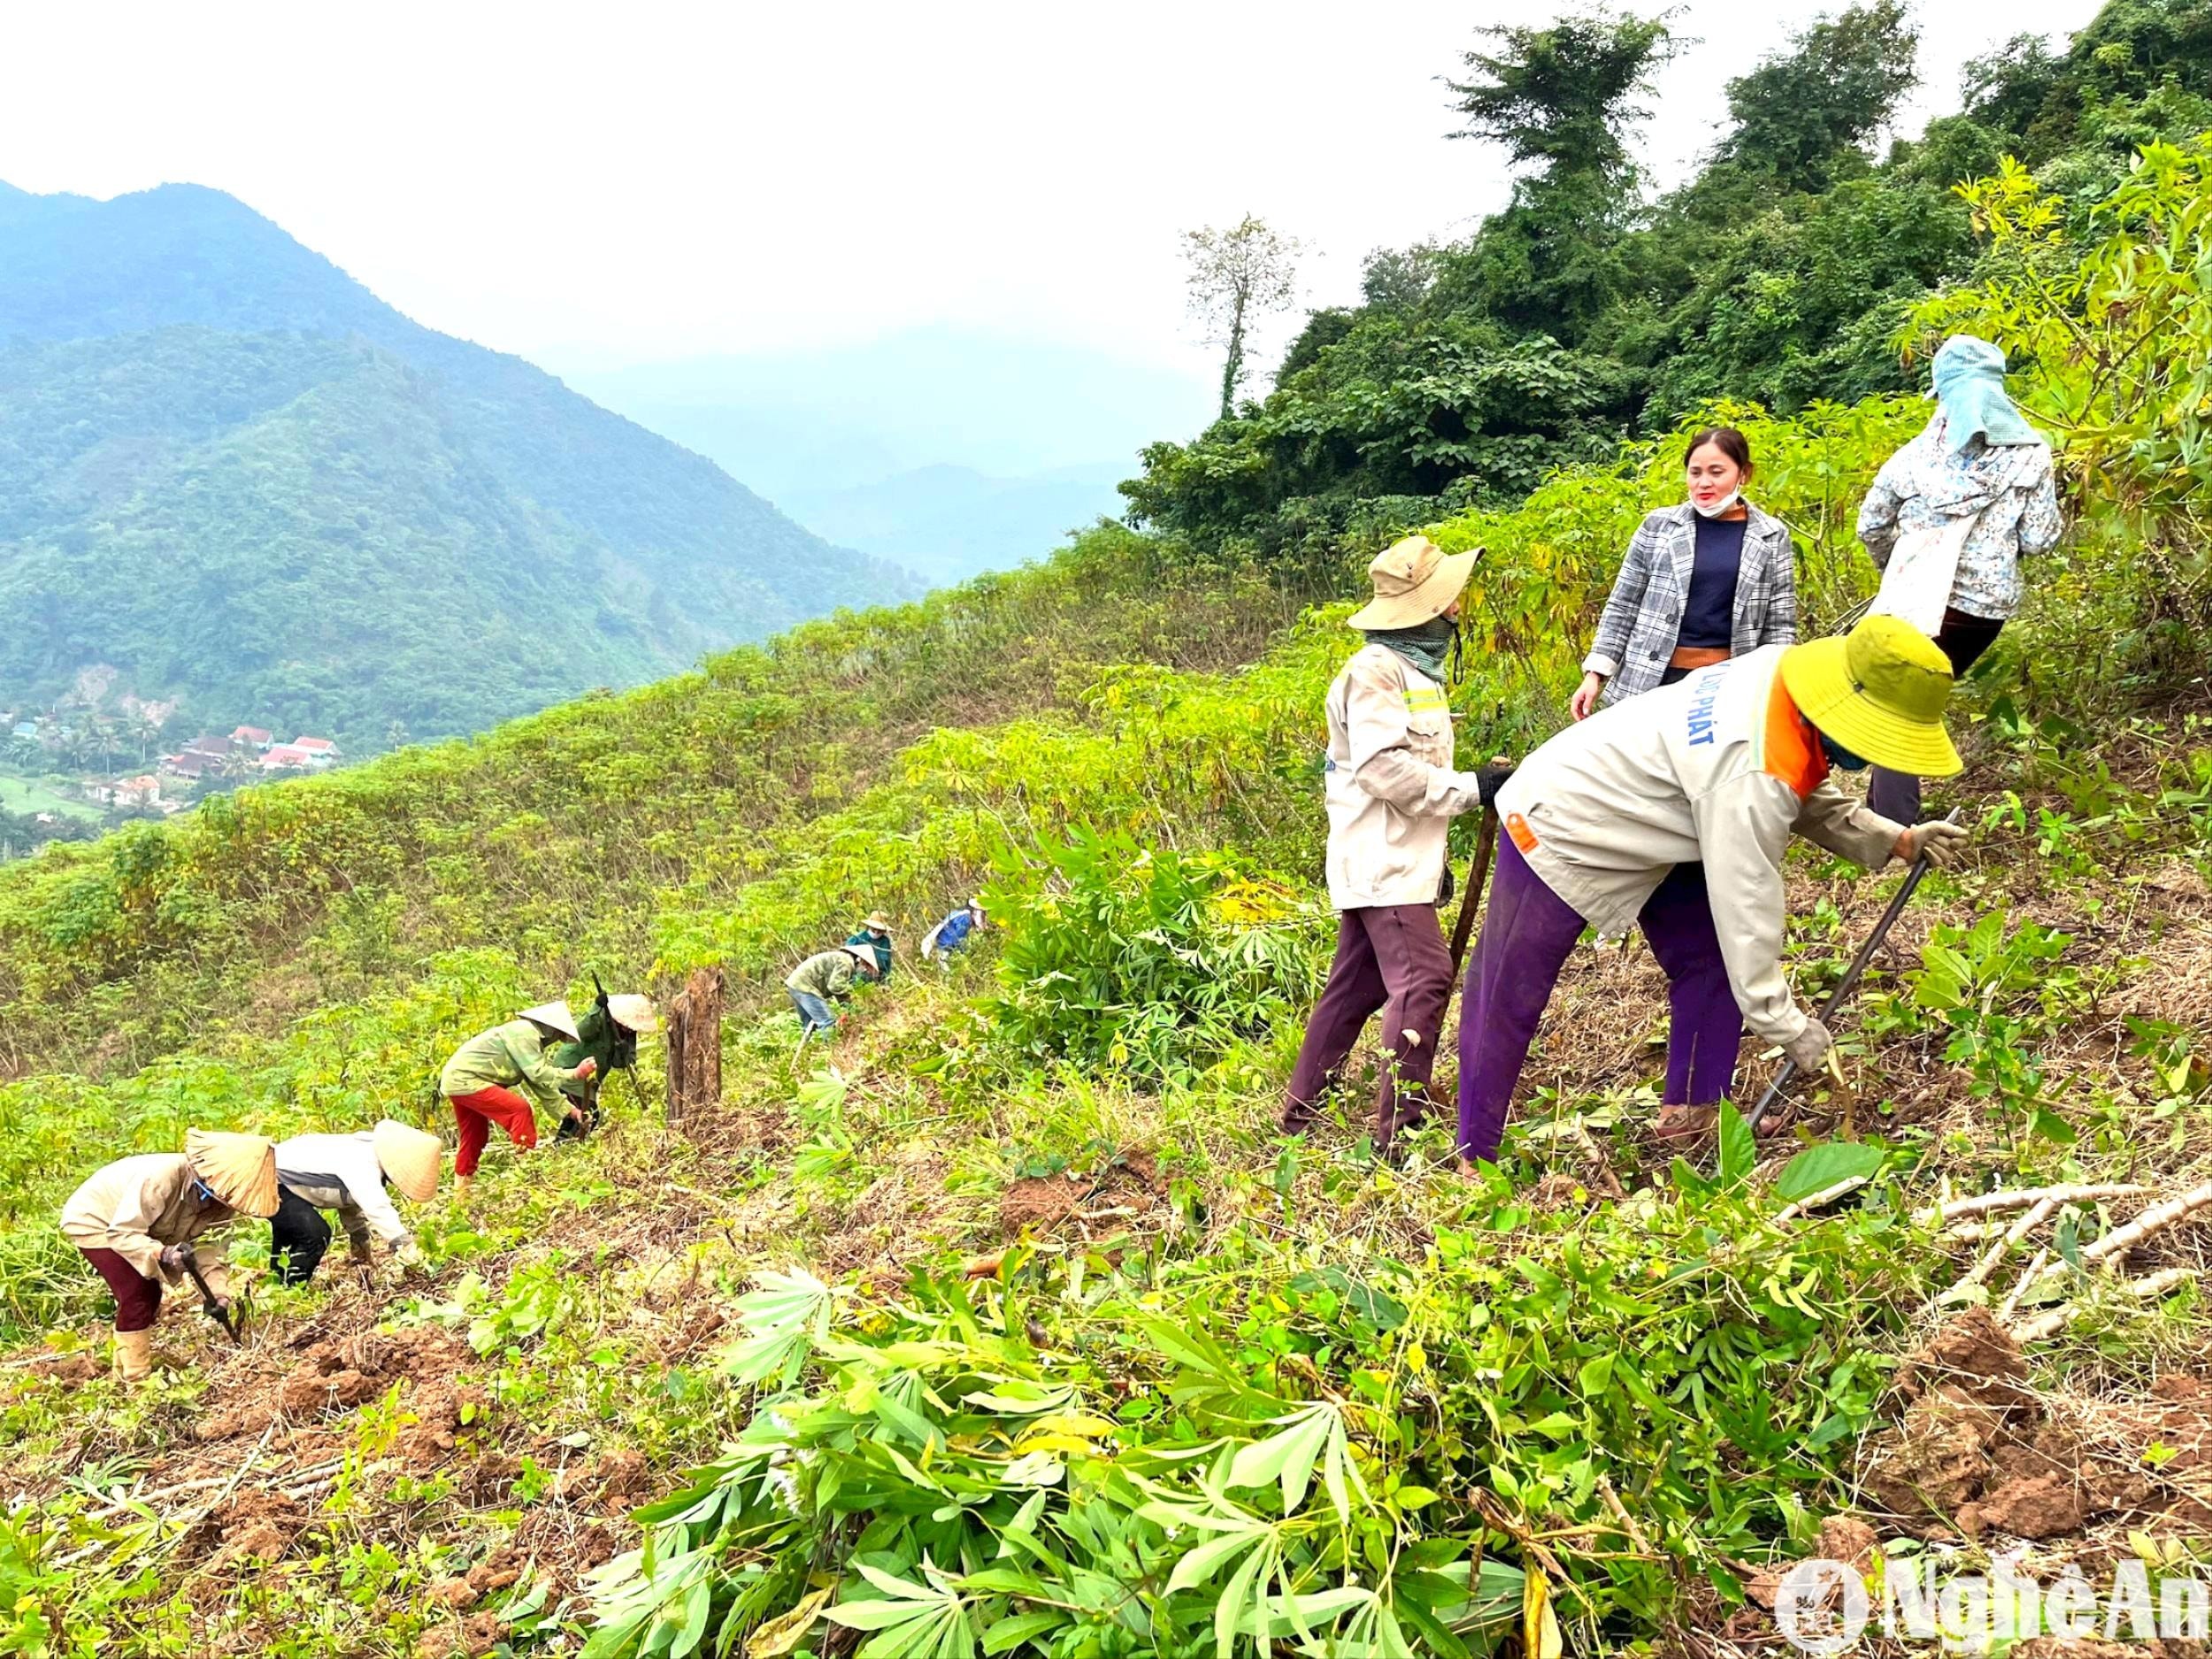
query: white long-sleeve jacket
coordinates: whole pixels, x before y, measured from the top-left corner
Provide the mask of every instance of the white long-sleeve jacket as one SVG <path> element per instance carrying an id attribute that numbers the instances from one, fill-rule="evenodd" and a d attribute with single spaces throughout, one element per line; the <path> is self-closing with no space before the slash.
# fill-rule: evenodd
<path id="1" fill-rule="evenodd" d="M 1436 902 L 1443 879 L 1449 819 L 1481 806 L 1477 775 L 1455 771 L 1449 710 L 1444 687 L 1386 646 L 1370 644 L 1353 655 L 1332 685 L 1325 703 L 1329 734 L 1325 782 L 1329 826 L 1326 869 L 1331 903 L 1339 910 Z"/>
<path id="2" fill-rule="evenodd" d="M 1778 674 L 1786 647 L 1777 644 L 1693 673 L 1679 682 L 1612 705 L 1549 739 L 1522 764 L 1497 797 L 1505 828 L 1536 874 L 1607 938 L 1623 934 L 1674 864 L 1702 861 L 1718 941 L 1744 1019 L 1763 1040 L 1786 1044 L 1809 1023 L 1790 996 L 1780 964 L 1786 919 L 1782 864 L 1793 832 L 1870 869 L 1887 862 L 1904 827 L 1876 815 L 1835 787 L 1816 733 L 1799 711 Z"/>
<path id="3" fill-rule="evenodd" d="M 383 1171 L 374 1149 L 373 1131 L 349 1134 L 303 1133 L 277 1143 L 275 1153 L 279 1183 L 319 1209 L 336 1209 L 347 1235 L 357 1248 L 365 1247 L 372 1235 L 395 1250 L 409 1241 L 410 1234 L 384 1187 Z"/>

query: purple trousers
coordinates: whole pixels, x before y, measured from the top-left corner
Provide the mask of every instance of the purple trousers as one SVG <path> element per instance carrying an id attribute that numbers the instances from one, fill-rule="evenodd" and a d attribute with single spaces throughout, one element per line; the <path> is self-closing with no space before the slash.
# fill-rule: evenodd
<path id="1" fill-rule="evenodd" d="M 1382 1039 L 1386 1053 L 1376 1104 L 1375 1144 L 1379 1151 L 1389 1148 L 1398 1129 L 1418 1121 L 1425 1110 L 1453 970 L 1433 903 L 1352 909 L 1341 912 L 1336 952 L 1324 991 L 1311 1016 L 1287 1093 L 1280 1124 L 1286 1133 L 1296 1133 L 1310 1125 L 1323 1097 L 1338 1080 L 1346 1060 L 1367 1021 L 1379 1009 L 1384 1011 Z M 1410 1086 L 1406 1103 L 1400 1107 L 1400 1081 Z"/>
<path id="2" fill-rule="evenodd" d="M 1542 1013 L 1586 921 L 1535 874 L 1510 838 L 1501 838 L 1480 937 L 1466 972 L 1459 1039 L 1458 1140 L 1461 1155 L 1474 1159 L 1495 1158 L 1512 1097 Z M 1640 912 L 1639 924 L 1670 981 L 1671 1023 L 1664 1101 L 1670 1104 L 1710 1105 L 1724 1098 L 1733 1076 L 1743 1026 L 1713 923 L 1701 864 L 1675 865 Z"/>

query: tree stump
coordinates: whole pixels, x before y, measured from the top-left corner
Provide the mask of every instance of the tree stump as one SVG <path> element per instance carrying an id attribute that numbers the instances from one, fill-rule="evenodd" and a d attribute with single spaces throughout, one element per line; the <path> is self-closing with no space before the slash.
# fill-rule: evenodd
<path id="1" fill-rule="evenodd" d="M 718 1105 L 721 1098 L 720 1033 L 724 1000 L 724 978 L 718 967 L 695 970 L 669 1006 L 666 1063 L 666 1121 L 673 1126 L 694 1110 Z"/>

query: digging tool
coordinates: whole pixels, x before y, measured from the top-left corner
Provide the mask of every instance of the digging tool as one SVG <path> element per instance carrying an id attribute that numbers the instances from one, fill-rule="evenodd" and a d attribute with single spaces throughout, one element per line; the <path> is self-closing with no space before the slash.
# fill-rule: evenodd
<path id="1" fill-rule="evenodd" d="M 1452 974 L 1451 990 L 1456 988 L 1463 967 L 1475 917 L 1480 907 L 1489 870 L 1494 856 L 1499 819 L 1494 804 L 1483 809 L 1477 845 L 1471 864 L 1467 890 L 1455 919 L 1451 944 Z M 1448 989 L 1447 1012 L 1451 992 Z"/>
<path id="2" fill-rule="evenodd" d="M 1855 989 L 1873 956 L 1932 866 L 1925 849 L 1917 855 L 1889 905 L 1848 966 L 1844 976 L 1821 1010 L 1820 1019 L 1832 1030 L 1833 1017 Z M 1745 1118 L 1747 1126 L 1754 1131 L 1793 1081 L 1798 1070 L 1794 1062 L 1787 1061 Z M 1958 814 L 1955 809 L 1943 821 L 1955 822 Z"/>
<path id="3" fill-rule="evenodd" d="M 183 1256 L 184 1270 L 201 1294 L 204 1311 L 221 1326 L 234 1343 L 242 1346 L 242 1338 L 231 1309 L 227 1308 L 213 1294 L 191 1252 L 188 1249 Z"/>
<path id="4" fill-rule="evenodd" d="M 1480 909 L 1494 858 L 1500 824 L 1495 806 L 1483 808 L 1477 844 L 1471 861 L 1468 881 L 1455 922 L 1450 947 L 1452 969 L 1445 1002 L 1440 1012 L 1435 1041 L 1441 1044 L 1453 996 L 1457 993 L 1476 917 Z M 1430 1102 L 1441 1110 L 1448 1105 L 1432 1081 L 1429 1087 Z M 1506 764 L 1502 757 L 1494 757 L 1493 764 Z"/>

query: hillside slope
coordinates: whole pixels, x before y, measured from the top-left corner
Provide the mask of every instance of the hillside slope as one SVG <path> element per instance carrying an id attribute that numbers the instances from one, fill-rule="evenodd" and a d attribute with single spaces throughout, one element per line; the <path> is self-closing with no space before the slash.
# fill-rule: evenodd
<path id="1" fill-rule="evenodd" d="M 60 1327 L 54 1352 L 14 1368 L 0 1430 L 25 1492 L 15 1632 L 124 1652 L 311 1646 L 419 1658 L 512 1647 L 636 1652 L 656 1609 L 744 1634 L 792 1606 L 830 1647 L 806 1573 L 859 1557 L 893 1580 L 1013 1536 L 1025 1486 L 1000 1489 L 1020 1448 L 1054 1463 L 1040 1555 L 972 1578 L 977 1633 L 999 1629 L 1144 1572 L 1095 1531 L 1118 1516 L 1165 1574 L 1175 1516 L 1210 1501 L 1187 1471 L 1192 1445 L 1272 1446 L 1288 1421 L 1323 1426 L 1294 1497 L 1243 1487 L 1306 1594 L 1329 1580 L 1335 1479 L 1359 1533 L 1418 1550 L 1392 1578 L 1398 1617 L 1471 1639 L 1518 1619 L 1537 1575 L 1582 1651 L 1724 1629 L 1746 1645 L 1771 1632 L 1740 1586 L 1847 1506 L 1902 1552 L 1918 1532 L 2035 1525 L 1994 1470 L 2016 1447 L 1942 1442 L 1955 1486 L 1916 1495 L 1927 1419 L 1889 1393 L 1900 1356 L 1934 1328 L 1928 1301 L 1985 1248 L 1911 1216 L 1946 1193 L 2062 1179 L 2184 1190 L 2208 1171 L 2196 979 L 2212 954 L 2212 756 L 2186 749 L 2187 708 L 2136 709 L 2101 745 L 2055 737 L 2082 685 L 2047 684 L 2040 712 L 2004 660 L 1970 704 L 1975 765 L 1955 795 L 1987 803 L 1970 866 L 1929 884 L 1868 989 L 1840 1087 L 1810 1089 L 1779 1156 L 1723 1150 L 1717 1181 L 1646 1141 L 1663 991 L 1648 961 L 1593 952 L 1570 972 L 1498 1178 L 1463 1181 L 1433 1126 L 1394 1171 L 1367 1155 L 1355 1108 L 1301 1144 L 1268 1131 L 1327 934 L 1310 756 L 1316 703 L 1347 642 L 1336 605 L 1259 645 L 1279 602 L 1168 587 L 1137 541 L 1120 535 L 1042 572 L 723 663 L 707 678 L 541 716 L 485 742 L 249 794 L 225 840 L 196 847 L 176 826 L 0 881 L 28 972 L 53 973 L 73 919 L 228 909 L 248 926 L 216 981 L 319 976 L 297 1020 L 256 1005 L 135 1075 L 27 1077 L 0 1091 L 1 1289 L 16 1320 Z M 480 1212 L 414 1211 L 434 1266 L 422 1283 L 260 1293 L 257 1333 L 237 1352 L 176 1321 L 163 1345 L 194 1362 L 134 1401 L 95 1380 L 97 1288 L 38 1221 L 69 1182 L 72 1144 L 167 1144 L 188 1120 L 291 1125 L 421 1113 L 420 1081 L 446 1044 L 544 987 L 584 937 L 611 979 L 718 961 L 733 980 L 723 1109 L 672 1129 L 618 1093 L 614 1128 L 584 1148 L 492 1158 Z M 2136 1533 L 2168 1548 L 2212 1490 L 2157 1446 L 2212 1444 L 2212 1416 L 2140 1375 L 2204 1363 L 2203 1309 L 2186 1293 L 2154 1306 L 2073 1281 L 2087 1311 L 2029 1357 L 1983 1357 L 2025 1421 L 2083 1425 L 2036 1453 L 2082 1493 L 2041 1548 L 2095 1572 Z M 879 903 L 913 932 L 982 875 L 1004 928 L 944 977 L 910 964 L 796 1069 L 774 978 L 798 952 Z M 1775 494 L 1839 604 L 1863 578 L 1822 493 L 1854 484 L 1911 408 L 1858 411 L 1865 449 L 1778 423 L 1754 436 L 1806 495 Z M 1830 981 L 1895 880 L 1794 859 L 1791 960 L 1801 995 Z M 740 1552 L 670 1513 L 746 1501 L 745 1442 L 803 1448 L 806 1525 Z M 1497 649 L 1464 699 L 1551 722 L 1572 652 Z M 1826 1218 L 1778 1219 L 1797 1152 L 1867 1154 L 1883 1178 Z M 1566 501 L 1632 518 L 1668 465 L 1627 481 L 1570 479 L 1521 521 L 1442 526 L 1525 546 Z M 164 982 L 184 995 L 198 941 L 145 933 L 131 977 L 56 994 L 110 1009 Z M 1163 1602 L 1188 1638 L 1158 1651 L 1209 1654 L 1229 1568 Z M 179 1552 L 166 1578 L 78 1553 L 112 1534 Z M 1035 641 L 995 684 L 971 684 L 964 645 L 979 636 Z M 727 769 L 733 722 L 784 734 L 757 784 Z M 825 744 L 803 732 L 808 687 L 864 713 Z M 2133 1271 L 2190 1268 L 2207 1247 L 2189 1227 L 2153 1242 Z M 418 957 L 487 887 L 482 943 Z M 641 750 L 637 772 L 578 793 L 573 762 Z M 649 1574 L 630 1509 L 675 1489 Z M 2047 597 L 2025 625 L 2039 661 L 2076 626 Z M 2093 542 L 2067 554 L 2044 595 L 2109 573 Z M 655 797 L 658 764 L 696 756 L 673 804 Z M 89 1058 L 94 1033 L 54 1028 L 48 1050 Z M 456 808 L 511 788 L 506 822 Z M 1161 664 L 1108 660 L 1151 637 Z"/>
<path id="2" fill-rule="evenodd" d="M 384 746 L 395 723 L 417 738 L 464 733 L 599 684 L 633 684 L 840 606 L 895 602 L 919 591 L 909 572 L 824 543 L 705 460 L 581 399 L 530 365 L 419 327 L 230 196 L 173 185 L 115 201 L 0 195 L 0 584 L 40 627 L 0 649 L 0 691 L 28 703 L 54 696 L 83 665 L 110 663 L 142 695 L 182 694 L 202 724 L 236 720 L 329 732 L 355 752 Z"/>
<path id="3" fill-rule="evenodd" d="M 1814 1555 L 1862 1576 L 1918 1562 L 1966 1617 L 1974 1574 L 1999 1566 L 2050 1588 L 2200 1578 L 2212 1512 L 2212 730 L 2201 656 L 2212 618 L 2200 390 L 2212 373 L 2212 144 L 2152 146 L 2078 240 L 2045 234 L 2070 215 L 2024 173 L 1976 184 L 1992 276 L 1929 303 L 1916 327 L 1977 330 L 2008 349 L 2026 410 L 2055 434 L 2069 531 L 1952 705 L 1968 769 L 1931 790 L 1973 829 L 1966 856 L 1923 882 L 1839 1027 L 1834 1071 L 1800 1081 L 1771 1140 L 1725 1110 L 1701 1146 L 1655 1143 L 1663 985 L 1644 951 L 1580 951 L 1547 1017 L 1498 1164 L 1463 1173 L 1444 1120 L 1420 1125 L 1391 1166 L 1364 1140 L 1371 1048 L 1315 1133 L 1286 1139 L 1272 1123 L 1335 924 L 1322 887 L 1317 703 L 1351 642 L 1340 599 L 1308 609 L 1163 541 L 1102 527 L 1049 566 L 731 654 L 696 675 L 67 850 L 1 872 L 0 1309 L 27 1346 L 0 1370 L 0 1436 L 13 1493 L 0 1539 L 0 1643 L 33 1652 L 693 1655 L 1359 1655 L 1777 1654 L 1779 1574 Z M 257 1293 L 253 1332 L 234 1348 L 183 1309 L 159 1341 L 173 1363 L 136 1391 L 104 1380 L 102 1288 L 49 1223 L 77 1171 L 113 1148 L 175 1146 L 185 1129 L 442 1121 L 426 1082 L 457 1040 L 588 969 L 664 993 L 695 970 L 726 976 L 722 1098 L 670 1124 L 657 1110 L 659 1044 L 603 1136 L 488 1162 L 475 1212 L 415 1206 L 426 1272 Z M 1681 430 L 1548 477 L 1520 504 L 1434 521 L 1440 542 L 1491 549 L 1468 592 L 1461 758 L 1527 749 L 1555 729 L 1625 538 L 1680 486 Z M 1870 588 L 1854 508 L 1926 404 L 1898 396 L 1781 419 L 1743 406 L 1763 505 L 1794 531 L 1805 633 L 1832 629 Z M 981 883 L 995 924 L 944 972 L 908 960 L 829 1037 L 799 1048 L 780 975 L 875 906 L 913 936 Z M 1786 970 L 1803 1002 L 1832 987 L 1902 874 L 1858 872 L 1805 843 L 1788 857 Z M 1755 1046 L 1738 1056 L 1740 1099 L 1774 1075 Z"/>

